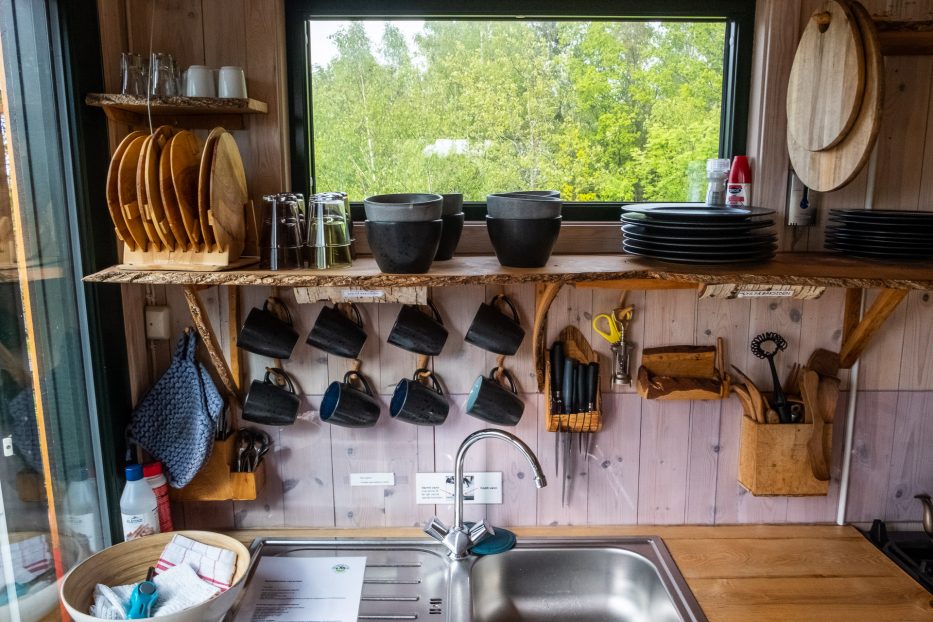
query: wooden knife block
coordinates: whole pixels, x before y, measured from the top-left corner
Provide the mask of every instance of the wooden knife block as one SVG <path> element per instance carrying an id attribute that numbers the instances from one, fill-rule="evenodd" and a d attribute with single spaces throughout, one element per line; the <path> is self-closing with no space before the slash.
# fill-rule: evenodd
<path id="1" fill-rule="evenodd" d="M 170 500 L 175 501 L 208 501 L 255 500 L 264 486 L 266 477 L 266 462 L 263 458 L 255 471 L 250 473 L 238 473 L 231 470 L 236 452 L 236 434 L 231 434 L 225 441 L 215 441 L 211 456 L 192 481 L 182 489 L 170 489 Z"/>
<path id="2" fill-rule="evenodd" d="M 556 414 L 552 412 L 551 395 L 550 351 L 545 352 L 545 384 L 544 388 L 545 402 L 545 427 L 548 432 L 566 431 L 577 432 L 598 432 L 602 427 L 601 409 L 602 411 L 601 388 L 597 383 L 595 401 L 595 410 L 587 412 L 570 414 Z M 564 345 L 565 356 L 581 363 L 599 362 L 598 356 L 587 341 L 576 327 L 571 326 L 564 329 L 560 335 L 560 340 Z"/>
<path id="3" fill-rule="evenodd" d="M 807 444 L 813 429 L 813 423 L 785 424 L 761 424 L 747 416 L 742 416 L 738 479 L 739 483 L 755 496 L 824 496 L 828 494 L 829 482 L 816 479 L 813 474 L 808 453 Z M 831 444 L 832 426 L 828 424 L 824 429 L 824 444 Z"/>

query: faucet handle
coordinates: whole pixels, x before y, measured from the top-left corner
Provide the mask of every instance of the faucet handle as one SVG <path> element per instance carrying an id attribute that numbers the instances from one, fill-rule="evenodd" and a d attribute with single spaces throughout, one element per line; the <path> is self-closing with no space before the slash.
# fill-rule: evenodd
<path id="1" fill-rule="evenodd" d="M 470 528 L 469 533 L 469 538 L 471 545 L 475 545 L 479 543 L 487 537 L 495 534 L 495 531 L 491 524 L 486 521 L 486 519 L 482 519 Z"/>
<path id="2" fill-rule="evenodd" d="M 439 541 L 443 542 L 449 532 L 449 530 L 438 517 L 434 517 L 426 523 L 423 529 L 426 534 Z"/>

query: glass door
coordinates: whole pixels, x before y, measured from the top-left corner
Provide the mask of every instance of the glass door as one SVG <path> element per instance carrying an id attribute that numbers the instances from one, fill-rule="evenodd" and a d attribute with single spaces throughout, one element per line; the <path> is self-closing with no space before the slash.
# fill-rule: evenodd
<path id="1" fill-rule="evenodd" d="M 84 290 L 80 283 L 75 212 L 75 169 L 71 152 L 67 108 L 56 104 L 62 102 L 65 70 L 54 3 L 28 1 L 5 3 L 0 8 L 0 128 L 3 149 L 0 155 L 0 441 L 0 621 L 60 619 L 56 581 L 77 563 L 109 543 L 100 477 L 108 475 L 101 465 L 93 393 L 93 370 L 90 362 Z"/>

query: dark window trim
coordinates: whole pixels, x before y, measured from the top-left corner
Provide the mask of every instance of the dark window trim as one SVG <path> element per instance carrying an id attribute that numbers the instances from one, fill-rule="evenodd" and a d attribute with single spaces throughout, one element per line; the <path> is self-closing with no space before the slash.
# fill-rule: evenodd
<path id="1" fill-rule="evenodd" d="M 720 139 L 720 158 L 746 153 L 752 64 L 755 0 L 661 0 L 651 3 L 635 0 L 561 2 L 557 0 L 515 0 L 504 5 L 491 0 L 464 0 L 445 10 L 430 0 L 291 0 L 285 3 L 286 40 L 292 189 L 309 192 L 310 171 L 314 169 L 313 150 L 307 149 L 313 135 L 313 120 L 308 106 L 310 86 L 304 61 L 305 21 L 311 17 L 326 18 L 453 18 L 513 19 L 517 14 L 527 18 L 589 19 L 594 18 L 660 18 L 678 20 L 725 19 L 729 25 L 726 35 L 724 58 L 727 64 L 723 84 L 723 120 Z M 565 220 L 617 221 L 620 211 L 619 203 L 567 203 L 564 208 Z M 464 208 L 468 220 L 479 220 L 485 216 L 485 203 L 467 203 Z M 362 206 L 354 204 L 354 218 L 363 219 Z"/>

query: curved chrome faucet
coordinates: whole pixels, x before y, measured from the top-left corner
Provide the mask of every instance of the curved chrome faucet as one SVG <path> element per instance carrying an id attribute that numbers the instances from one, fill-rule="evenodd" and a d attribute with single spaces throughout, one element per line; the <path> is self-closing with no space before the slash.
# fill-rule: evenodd
<path id="1" fill-rule="evenodd" d="M 537 488 L 542 488 L 548 484 L 540 464 L 534 453 L 521 439 L 510 433 L 494 429 L 484 429 L 468 435 L 460 445 L 455 460 L 455 508 L 453 527 L 447 528 L 436 516 L 423 527 L 425 532 L 449 548 L 451 558 L 458 560 L 466 558 L 469 549 L 487 537 L 496 533 L 484 518 L 471 529 L 467 529 L 463 521 L 464 494 L 463 489 L 464 465 L 466 454 L 470 447 L 482 439 L 495 438 L 509 442 L 526 457 L 534 473 L 534 481 Z"/>

